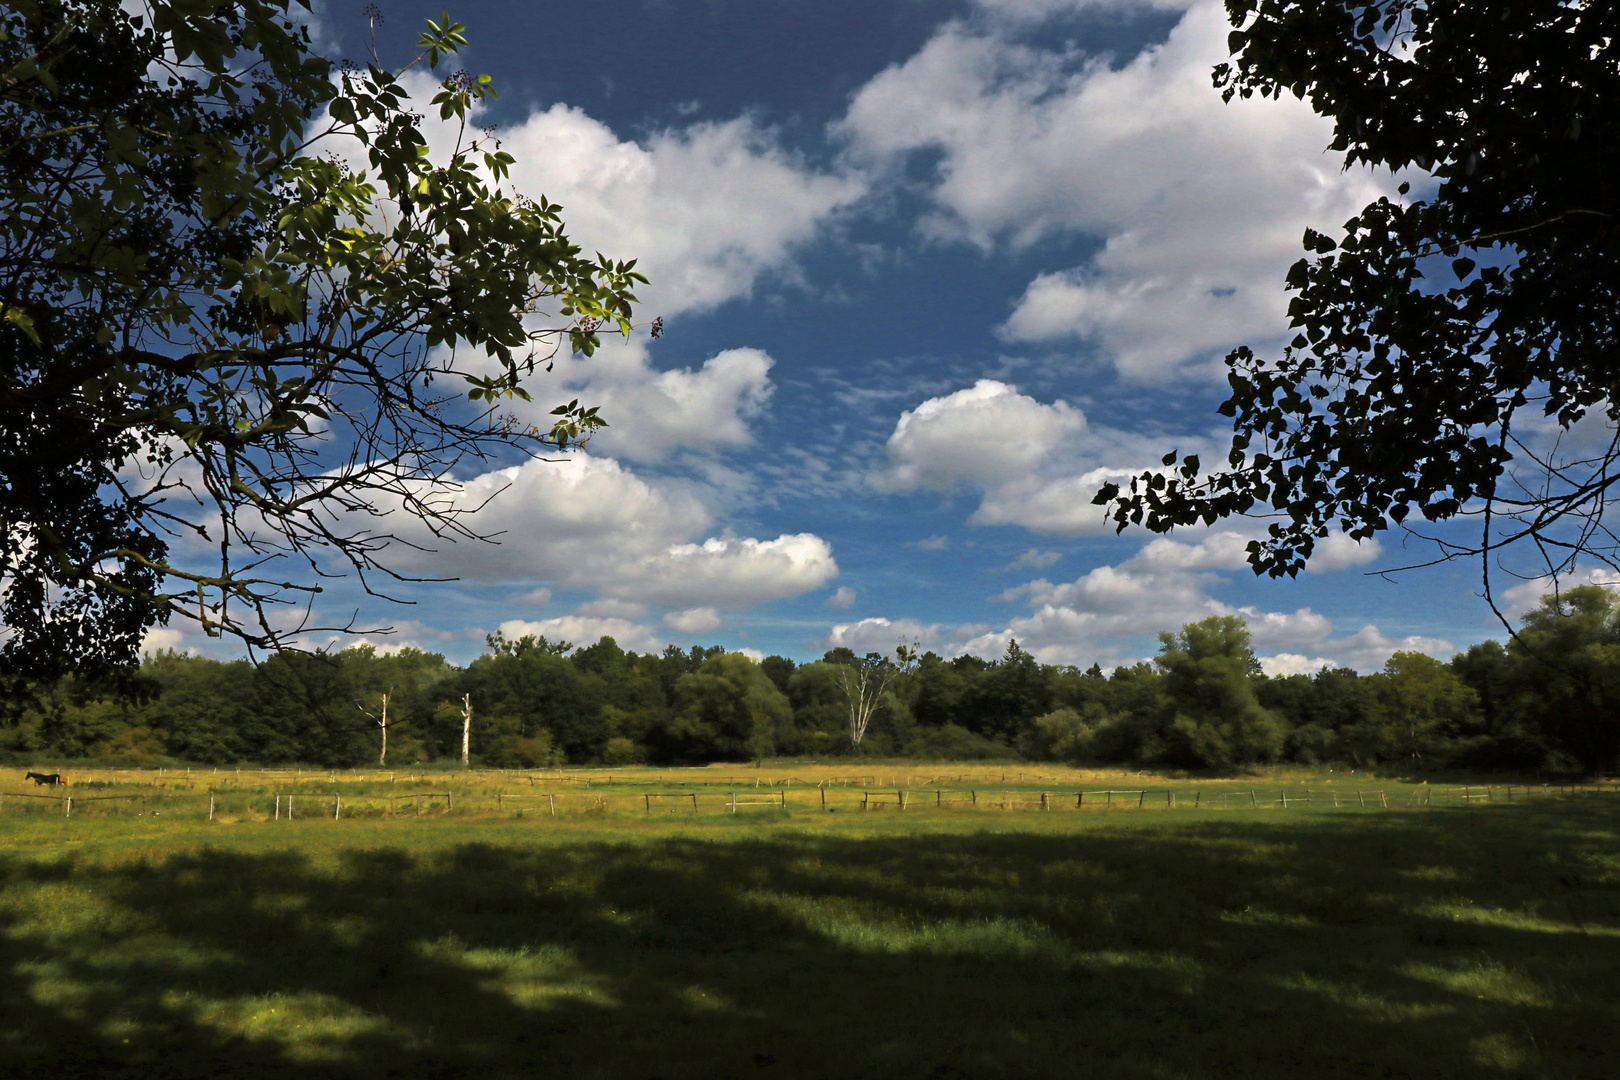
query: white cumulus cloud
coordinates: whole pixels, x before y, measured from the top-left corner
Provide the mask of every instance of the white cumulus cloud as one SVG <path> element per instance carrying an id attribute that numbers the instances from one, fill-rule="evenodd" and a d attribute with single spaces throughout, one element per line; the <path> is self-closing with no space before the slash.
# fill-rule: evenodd
<path id="1" fill-rule="evenodd" d="M 652 283 L 639 291 L 648 312 L 668 314 L 711 308 L 726 300 L 749 295 L 760 275 L 788 268 L 794 248 L 812 238 L 827 217 L 865 192 L 859 178 L 820 173 L 780 146 L 773 133 L 746 117 L 658 131 L 638 141 L 622 139 L 604 124 L 576 108 L 558 104 L 501 129 L 502 147 L 516 158 L 511 186 L 532 196 L 543 194 L 561 205 L 572 236 L 588 250 L 600 250 L 618 258 L 635 258 Z"/>
<path id="2" fill-rule="evenodd" d="M 992 484 L 1009 474 L 1033 467 L 1069 438 L 1085 429 L 1085 415 L 1061 401 L 1046 405 L 997 380 L 981 379 L 972 387 L 942 397 L 929 399 L 900 417 L 887 445 L 888 469 L 877 477 L 877 483 L 888 491 L 924 488 L 947 492 L 968 481 Z"/>
<path id="3" fill-rule="evenodd" d="M 1043 533 L 1073 536 L 1100 535 L 1114 528 L 1091 499 L 1104 482 L 1121 479 L 1158 465 L 1166 440 L 1164 436 L 1132 434 L 1088 422 L 1083 412 L 1061 400 L 1046 404 L 1006 383 L 983 378 L 971 387 L 928 400 L 902 414 L 886 444 L 886 463 L 872 476 L 874 486 L 883 491 L 927 489 L 948 493 L 965 486 L 982 490 L 981 501 L 969 521 L 984 525 L 1015 525 Z M 1176 439 L 1182 451 L 1207 454 L 1216 443 L 1213 437 Z"/>
<path id="4" fill-rule="evenodd" d="M 679 633 L 686 634 L 710 633 L 722 626 L 722 619 L 713 607 L 699 607 L 665 614 L 663 621 L 665 626 Z"/>
<path id="5" fill-rule="evenodd" d="M 662 462 L 675 457 L 747 447 L 754 441 L 750 424 L 768 404 L 774 389 L 769 373 L 775 361 L 759 348 L 733 348 L 715 354 L 698 367 L 661 370 L 652 364 L 649 345 L 643 340 L 607 337 L 592 358 L 558 358 L 553 373 L 535 381 L 538 392 L 533 403 L 514 403 L 510 410 L 530 424 L 549 427 L 549 411 L 558 399 L 576 398 L 597 408 L 609 424 L 592 438 L 592 450 L 635 461 Z"/>
<path id="6" fill-rule="evenodd" d="M 593 644 L 605 635 L 611 637 L 624 649 L 642 652 L 657 652 L 667 643 L 663 637 L 647 626 L 621 618 L 604 618 L 576 615 L 566 615 L 544 620 L 508 620 L 500 624 L 499 631 L 507 640 L 516 640 L 528 635 L 543 636 L 552 641 L 563 641 L 581 647 Z"/>
<path id="7" fill-rule="evenodd" d="M 1218 0 L 1204 0 L 1191 5 L 1168 39 L 1116 68 L 1099 56 L 1078 67 L 1062 53 L 1028 46 L 996 29 L 949 23 L 914 56 L 873 78 L 856 96 L 841 127 L 858 159 L 879 163 L 927 150 L 939 154 L 928 232 L 984 246 L 1026 246 L 1049 236 L 1092 236 L 1102 241 L 1101 251 L 1086 264 L 1044 272 L 1034 278 L 1001 329 L 1010 341 L 1088 339 L 1128 378 L 1152 380 L 1218 355 L 1237 343 L 1274 338 L 1286 327 L 1283 272 L 1299 255 L 1304 226 L 1332 229 L 1380 194 L 1393 193 L 1393 182 L 1361 170 L 1342 171 L 1337 157 L 1323 152 L 1331 137 L 1328 123 L 1294 98 L 1223 102 L 1210 86 L 1210 68 L 1225 59 L 1229 24 Z M 1034 0 L 1010 0 L 990 6 L 1002 12 L 1044 16 L 1065 5 Z"/>
<path id="8" fill-rule="evenodd" d="M 826 601 L 824 606 L 831 608 L 848 608 L 854 605 L 857 598 L 857 592 L 854 588 L 847 586 L 840 586 Z"/>
<path id="9" fill-rule="evenodd" d="M 829 544 L 811 533 L 787 534 L 771 539 L 724 536 L 695 539 L 713 525 L 710 513 L 699 500 L 683 490 L 645 479 L 615 460 L 577 453 L 560 462 L 534 461 L 469 478 L 452 501 L 455 507 L 481 507 L 472 523 L 483 534 L 496 534 L 499 544 L 465 541 L 454 543 L 434 538 L 409 519 L 400 520 L 399 535 L 429 550 L 415 551 L 397 545 L 389 557 L 395 568 L 480 581 L 524 583 L 594 589 L 606 600 L 680 608 L 699 606 L 738 608 L 797 595 L 820 587 L 838 573 Z"/>
<path id="10" fill-rule="evenodd" d="M 1005 590 L 994 599 L 1026 605 L 1027 613 L 1010 617 L 999 625 L 965 624 L 954 627 L 878 616 L 836 626 L 817 646 L 870 647 L 901 632 L 920 637 L 924 645 L 949 657 L 969 653 L 989 658 L 1001 656 L 1011 638 L 1045 663 L 1110 666 L 1135 660 L 1146 638 L 1213 616 L 1235 616 L 1247 623 L 1256 651 L 1306 647 L 1345 665 L 1375 671 L 1395 648 L 1443 654 L 1451 648 L 1448 642 L 1413 636 L 1395 642 L 1369 627 L 1352 637 L 1334 641 L 1332 620 L 1306 606 L 1290 612 L 1227 604 L 1215 595 L 1226 573 L 1249 573 L 1244 556 L 1252 531 L 1227 529 L 1205 532 L 1195 543 L 1160 537 L 1144 543 L 1132 557 L 1116 565 L 1098 565 L 1072 581 L 1052 582 L 1041 578 Z M 1276 669 L 1307 662 L 1303 653 L 1283 653 L 1264 661 Z"/>

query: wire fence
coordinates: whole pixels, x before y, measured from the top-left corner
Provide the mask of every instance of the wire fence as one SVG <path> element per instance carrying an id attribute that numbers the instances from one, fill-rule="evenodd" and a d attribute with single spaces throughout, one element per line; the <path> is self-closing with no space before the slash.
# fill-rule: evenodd
<path id="1" fill-rule="evenodd" d="M 214 819 L 285 821 L 317 819 L 460 817 L 548 817 L 615 814 L 737 814 L 740 810 L 893 812 L 966 811 L 1107 812 L 1111 811 L 1408 810 L 1442 806 L 1507 805 L 1554 800 L 1601 799 L 1620 807 L 1620 787 L 1612 784 L 1408 786 L 1400 788 L 1159 788 L 1151 787 L 1048 790 L 898 786 L 855 790 L 823 781 L 794 791 L 785 786 L 695 790 L 617 792 L 570 787 L 553 791 L 389 791 L 209 789 L 201 792 L 153 791 L 94 795 L 55 785 L 54 792 L 0 791 L 0 816 L 51 814 L 69 817 L 186 815 Z"/>

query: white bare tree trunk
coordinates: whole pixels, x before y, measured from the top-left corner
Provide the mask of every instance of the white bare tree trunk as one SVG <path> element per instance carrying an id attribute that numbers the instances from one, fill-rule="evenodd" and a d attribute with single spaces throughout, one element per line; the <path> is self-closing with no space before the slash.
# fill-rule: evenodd
<path id="1" fill-rule="evenodd" d="M 865 734 L 886 680 L 876 677 L 876 673 L 869 669 L 847 669 L 844 673 L 844 686 L 850 712 L 849 732 L 852 748 L 858 748 Z"/>
<path id="2" fill-rule="evenodd" d="M 913 670 L 917 656 L 917 645 L 915 641 L 908 648 L 903 639 L 895 652 L 899 663 L 897 667 L 884 660 L 875 664 L 871 655 L 857 668 L 844 667 L 843 675 L 844 688 L 850 711 L 849 733 L 852 749 L 858 749 L 886 689 L 897 676 L 908 674 Z"/>
<path id="3" fill-rule="evenodd" d="M 464 696 L 463 709 L 463 718 L 464 722 L 461 761 L 463 767 L 468 767 L 470 763 L 470 732 L 472 716 L 470 693 Z"/>
<path id="4" fill-rule="evenodd" d="M 381 710 L 380 715 L 357 703 L 357 707 L 367 716 L 377 722 L 381 731 L 381 750 L 379 758 L 379 765 L 385 767 L 387 750 L 387 735 L 389 726 L 388 709 L 392 691 L 381 693 Z"/>

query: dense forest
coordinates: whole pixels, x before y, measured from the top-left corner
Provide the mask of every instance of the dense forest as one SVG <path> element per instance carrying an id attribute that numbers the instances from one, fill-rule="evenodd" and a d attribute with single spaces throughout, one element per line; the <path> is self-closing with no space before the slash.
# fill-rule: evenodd
<path id="1" fill-rule="evenodd" d="M 1162 635 L 1155 659 L 1111 671 L 1042 664 L 1012 641 L 1001 658 L 856 655 L 842 648 L 804 665 L 776 655 L 760 661 L 716 647 L 636 655 L 606 638 L 583 648 L 539 638 L 488 638 L 488 651 L 463 669 L 418 649 L 382 652 L 366 644 L 332 654 L 279 654 L 257 665 L 165 652 L 146 656 L 135 697 L 109 695 L 67 678 L 6 709 L 0 752 L 12 758 L 88 758 L 111 762 L 302 763 L 330 766 L 460 761 L 465 733 L 473 765 L 534 768 L 567 764 L 685 764 L 782 756 L 876 755 L 942 759 L 1022 758 L 1080 763 L 1123 763 L 1217 770 L 1272 762 L 1568 772 L 1615 770 L 1620 749 L 1620 601 L 1608 590 L 1586 585 L 1543 600 L 1504 645 L 1488 640 L 1443 662 L 1422 654 L 1398 651 L 1376 675 L 1335 668 L 1271 679 L 1262 674 L 1242 620 L 1218 615 Z M 850 718 L 864 698 L 870 725 L 854 733 Z"/>

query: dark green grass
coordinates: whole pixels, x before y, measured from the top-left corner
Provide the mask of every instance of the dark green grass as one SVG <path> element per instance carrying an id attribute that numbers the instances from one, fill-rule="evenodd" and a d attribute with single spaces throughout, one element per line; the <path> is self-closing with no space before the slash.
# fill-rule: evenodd
<path id="1" fill-rule="evenodd" d="M 213 825 L 133 819 L 80 822 L 17 818 L 0 824 L 0 1060 L 0 1074 L 64 1077 L 999 1077 L 1611 1077 L 1620 1075 L 1620 814 L 1605 802 L 1398 812 L 835 815 L 804 813 L 644 820 Z"/>

